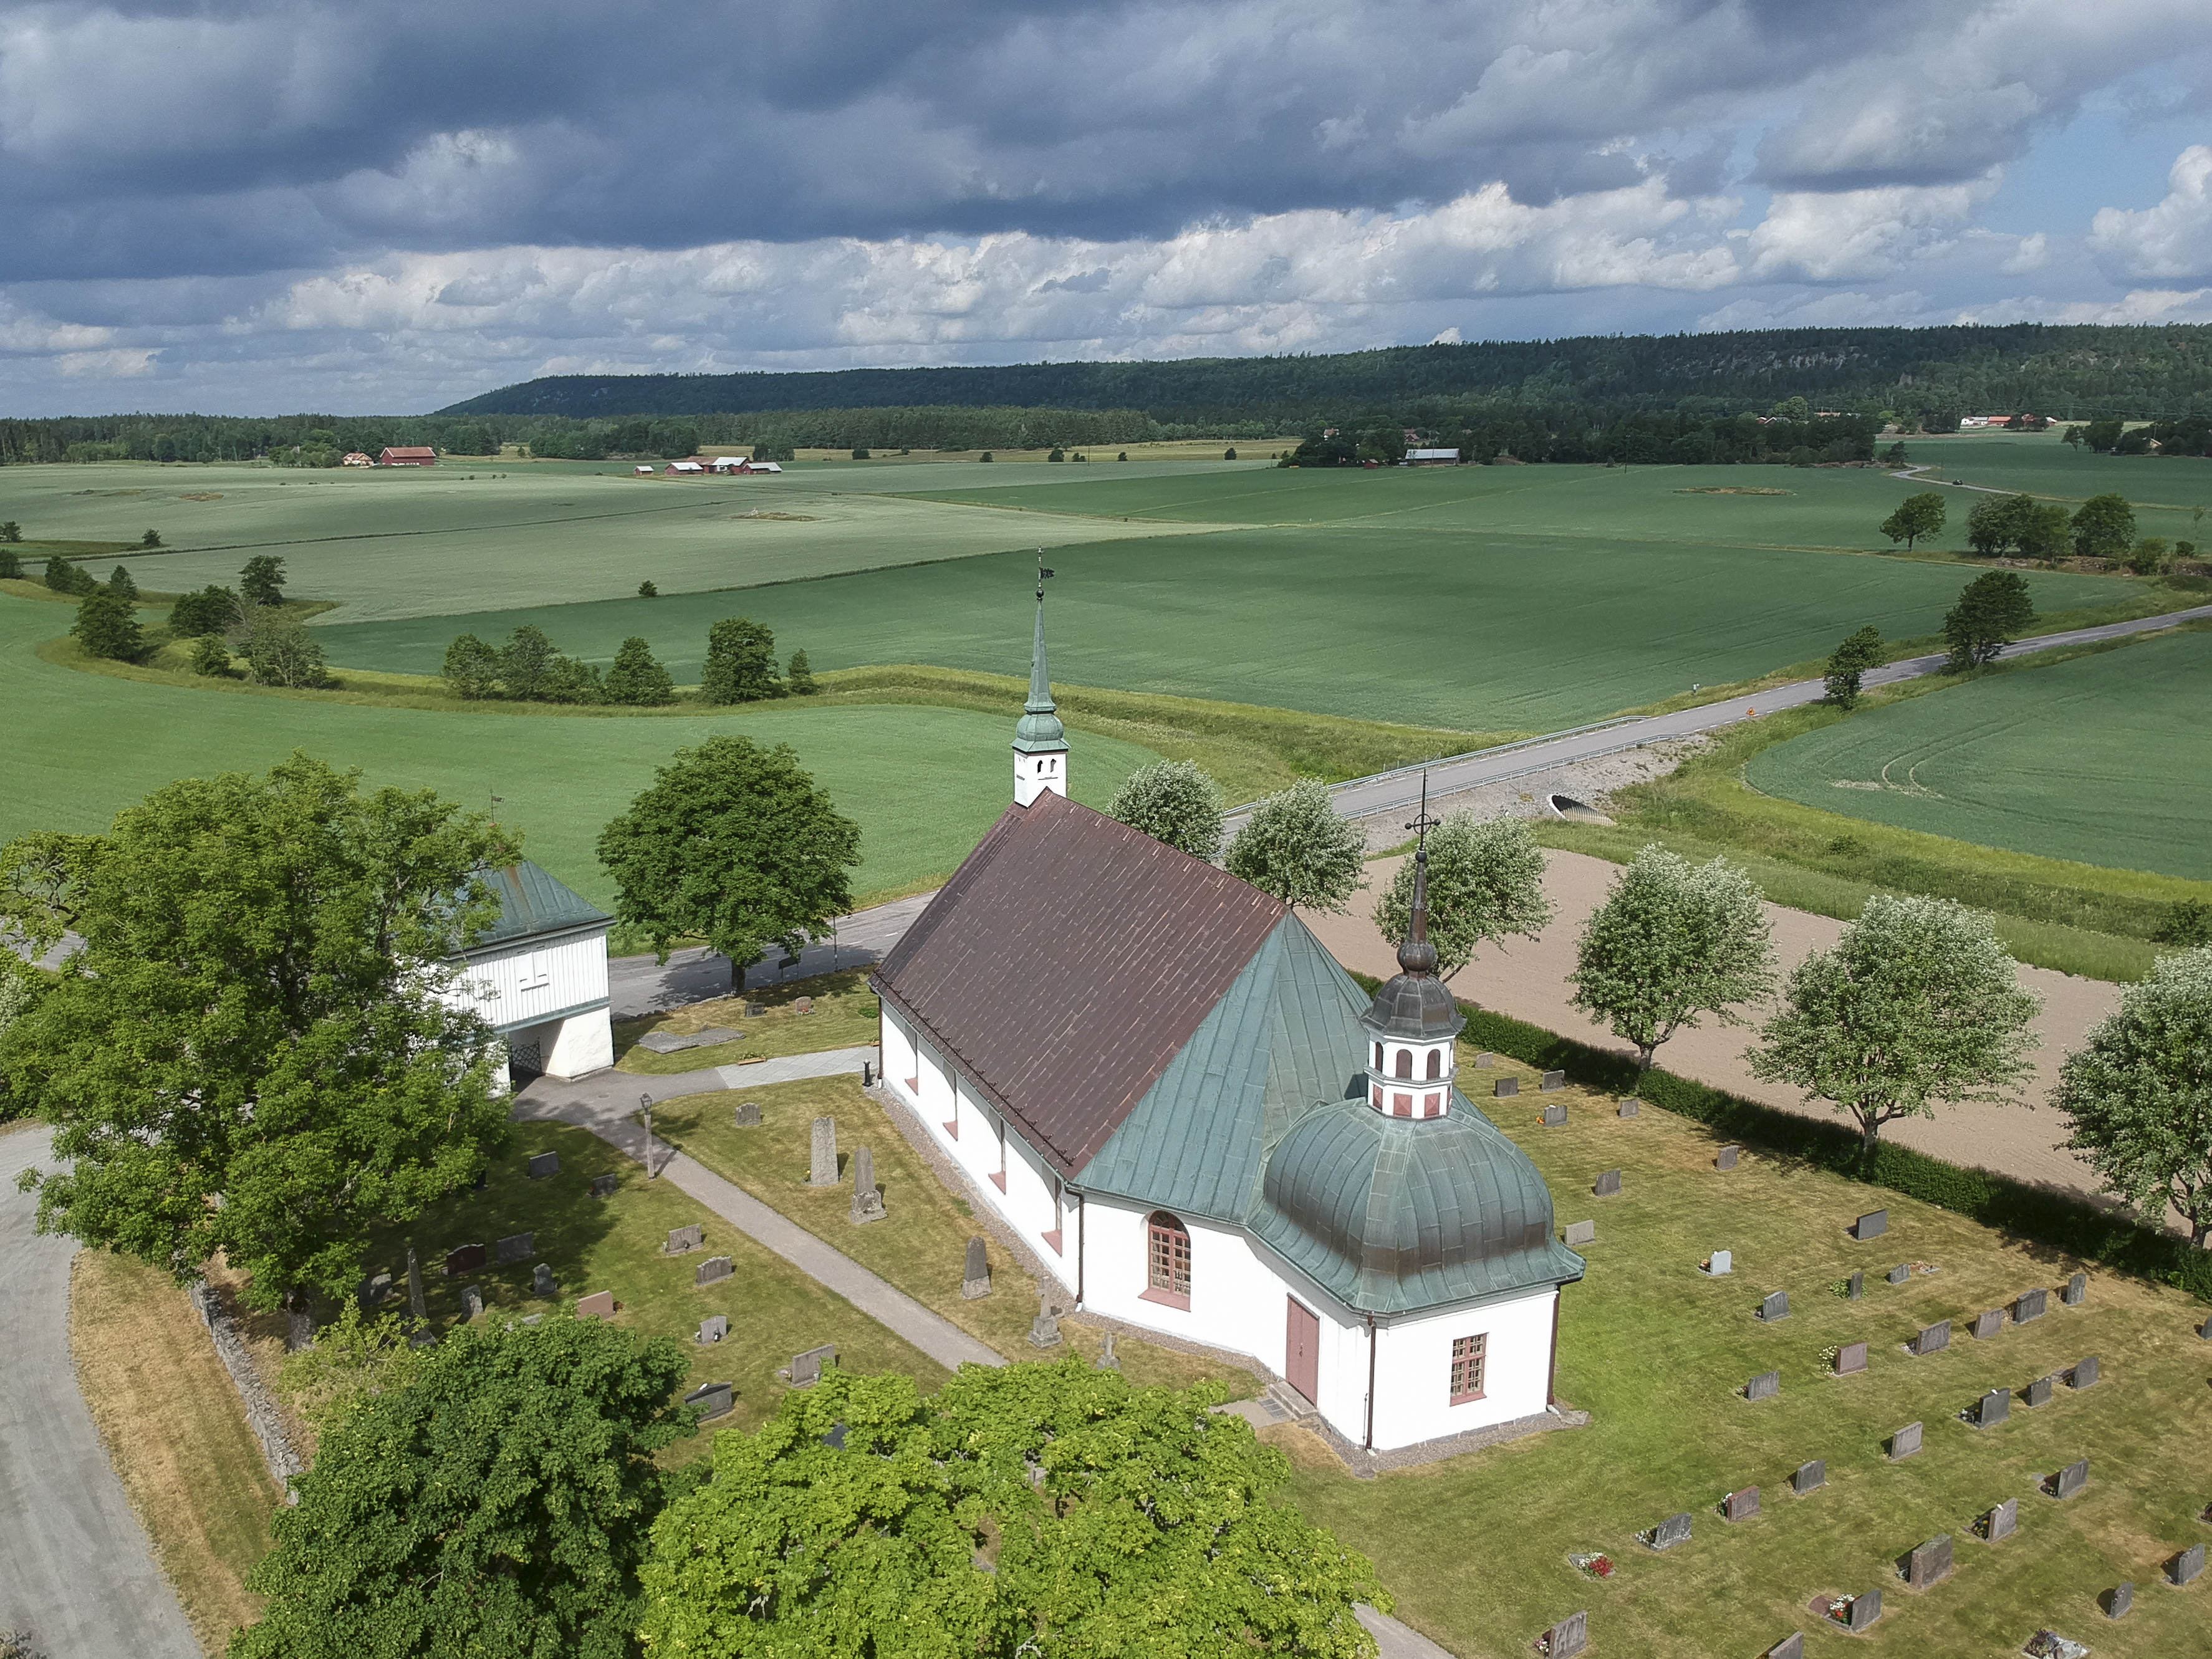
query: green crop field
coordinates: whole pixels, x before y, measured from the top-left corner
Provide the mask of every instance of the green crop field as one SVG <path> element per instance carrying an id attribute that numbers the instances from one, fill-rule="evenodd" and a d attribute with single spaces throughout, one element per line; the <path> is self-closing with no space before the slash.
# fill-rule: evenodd
<path id="1" fill-rule="evenodd" d="M 2212 534 L 2195 520 L 2197 506 L 2212 509 L 2212 463 L 2197 458 L 2107 455 L 2065 445 L 2052 435 L 1981 435 L 1905 440 L 1911 461 L 1928 464 L 1931 477 L 2075 502 L 2100 493 L 2119 493 L 2136 504 L 2140 533 L 2205 543 Z M 1939 541 L 1962 546 L 1965 516 L 1975 498 L 1945 492 L 1952 514 L 1951 529 Z"/>
<path id="2" fill-rule="evenodd" d="M 1757 789 L 1832 812 L 2018 852 L 2212 879 L 2212 726 L 2205 717 L 2212 678 L 2212 633 L 2179 632 L 2127 647 L 1990 678 L 1869 712 L 1759 753 L 1747 772 Z"/>
<path id="3" fill-rule="evenodd" d="M 70 613 L 59 605 L 0 596 L 0 704 L 9 726 L 0 791 L 0 840 L 34 830 L 103 830 L 118 810 L 176 776 L 265 769 L 297 746 L 334 765 L 362 767 L 370 784 L 431 788 L 470 808 L 501 796 L 501 820 L 521 829 L 529 854 L 595 902 L 611 904 L 613 890 L 592 850 L 598 834 L 678 748 L 725 732 L 793 746 L 842 810 L 862 825 L 864 864 L 854 874 L 855 893 L 896 889 L 952 869 L 1011 798 L 1012 707 L 1003 720 L 957 710 L 893 706 L 823 708 L 785 702 L 723 714 L 628 719 L 410 710 L 138 683 L 58 666 L 36 656 L 35 646 L 64 630 Z M 1102 805 L 1130 772 L 1153 757 L 1128 744 L 1087 736 L 1073 774 L 1079 799 Z"/>

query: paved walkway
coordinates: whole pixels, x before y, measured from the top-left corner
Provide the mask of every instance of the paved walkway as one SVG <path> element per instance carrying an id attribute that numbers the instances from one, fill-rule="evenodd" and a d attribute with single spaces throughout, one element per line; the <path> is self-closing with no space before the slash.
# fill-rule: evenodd
<path id="1" fill-rule="evenodd" d="M 839 1295 L 949 1370 L 968 1363 L 996 1366 L 1007 1363 L 998 1352 L 725 1179 L 656 1137 L 653 1142 L 651 1170 L 672 1186 Z M 659 1098 L 860 1072 L 863 1060 L 873 1061 L 874 1048 L 854 1048 L 738 1067 L 719 1067 L 650 1079 L 609 1071 L 574 1083 L 540 1078 L 517 1096 L 516 1118 L 558 1121 L 586 1129 L 635 1160 L 645 1158 L 645 1133 L 634 1116 L 643 1092 Z"/>
<path id="2" fill-rule="evenodd" d="M 0 1344 L 0 1629 L 26 1630 L 46 1659 L 198 1659 L 199 1647 L 169 1584 L 154 1561 L 149 1540 L 132 1512 L 84 1402 L 68 1344 L 68 1297 L 75 1239 L 34 1234 L 35 1196 L 15 1191 L 17 1172 L 47 1158 L 51 1139 L 45 1129 L 22 1129 L 0 1136 L 0 1307 L 7 1310 L 6 1338 Z"/>

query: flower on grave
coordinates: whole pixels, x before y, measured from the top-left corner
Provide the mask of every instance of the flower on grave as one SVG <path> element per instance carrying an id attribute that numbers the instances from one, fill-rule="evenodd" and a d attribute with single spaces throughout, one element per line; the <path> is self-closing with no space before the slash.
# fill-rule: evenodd
<path id="1" fill-rule="evenodd" d="M 1601 1579 L 1611 1577 L 1615 1570 L 1614 1565 L 1608 1557 L 1600 1553 L 1590 1564 L 1592 1571 Z"/>

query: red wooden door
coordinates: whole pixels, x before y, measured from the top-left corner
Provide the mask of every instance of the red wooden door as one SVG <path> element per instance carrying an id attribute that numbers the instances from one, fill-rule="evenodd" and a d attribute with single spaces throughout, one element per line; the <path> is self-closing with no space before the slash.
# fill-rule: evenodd
<path id="1" fill-rule="evenodd" d="M 1318 1377 L 1319 1320 L 1317 1315 L 1293 1297 L 1288 1298 L 1285 1376 L 1291 1388 L 1310 1402 L 1317 1403 Z"/>

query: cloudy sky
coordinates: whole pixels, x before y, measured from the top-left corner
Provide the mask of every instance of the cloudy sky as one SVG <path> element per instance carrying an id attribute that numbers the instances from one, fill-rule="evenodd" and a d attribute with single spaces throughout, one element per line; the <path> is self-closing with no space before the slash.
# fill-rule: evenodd
<path id="1" fill-rule="evenodd" d="M 2212 321 L 2212 6 L 2204 0 L 1218 0 L 1047 6 L 1022 0 L 788 0 L 781 6 L 495 0 L 0 3 L 0 415 L 152 410 L 413 412 L 540 374 L 830 367 L 1334 350 L 1443 339 L 1820 324 L 2017 320 Z"/>

